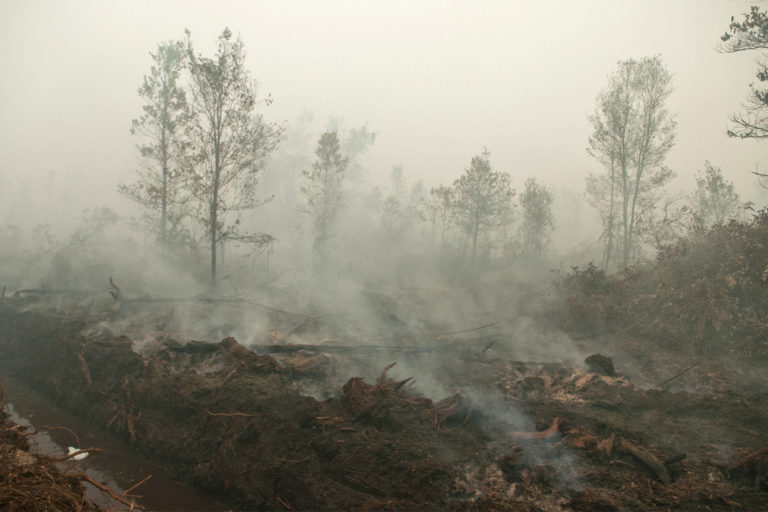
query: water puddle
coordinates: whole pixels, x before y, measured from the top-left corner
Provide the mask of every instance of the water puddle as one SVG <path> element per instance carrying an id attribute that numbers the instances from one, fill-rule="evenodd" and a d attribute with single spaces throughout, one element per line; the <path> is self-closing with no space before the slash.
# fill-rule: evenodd
<path id="1" fill-rule="evenodd" d="M 85 459 L 78 461 L 71 460 L 61 463 L 63 468 L 70 467 L 76 472 L 85 472 L 96 481 L 107 485 L 118 495 L 151 474 L 151 478 L 130 494 L 140 495 L 136 503 L 146 510 L 175 511 L 227 511 L 228 507 L 192 488 L 179 482 L 152 462 L 131 452 L 125 445 L 56 406 L 56 404 L 30 389 L 17 379 L 6 376 L 5 391 L 5 408 L 14 422 L 34 429 L 43 426 L 65 427 L 75 433 L 80 441 L 79 447 L 70 433 L 60 430 L 42 430 L 31 440 L 32 447 L 39 453 L 52 456 L 63 456 L 67 454 L 67 447 L 72 446 L 79 448 L 100 448 L 103 452 L 90 455 Z M 90 484 L 85 483 L 88 497 L 105 508 L 113 507 L 120 509 L 125 506 L 113 500 Z"/>

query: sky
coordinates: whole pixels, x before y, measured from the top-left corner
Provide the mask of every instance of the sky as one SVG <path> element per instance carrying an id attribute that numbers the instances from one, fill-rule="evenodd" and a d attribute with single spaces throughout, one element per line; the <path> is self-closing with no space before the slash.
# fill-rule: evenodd
<path id="1" fill-rule="evenodd" d="M 659 54 L 674 76 L 675 90 L 667 103 L 678 119 L 677 143 L 666 162 L 679 176 L 670 187 L 691 190 L 695 173 L 708 160 L 720 167 L 745 198 L 759 200 L 752 169 L 768 169 L 768 144 L 727 138 L 728 114 L 738 112 L 755 74 L 757 53 L 722 54 L 716 47 L 732 16 L 747 11 L 750 3 L 740 0 L 716 0 L 408 1 L 179 1 L 3 0 L 0 4 L 0 51 L 4 74 L 0 84 L 0 177 L 6 191 L 5 203 L 45 201 L 35 193 L 48 175 L 77 182 L 83 204 L 118 204 L 116 185 L 132 181 L 138 162 L 135 139 L 129 133 L 131 119 L 139 116 L 142 102 L 136 91 L 152 63 L 149 54 L 161 40 L 182 39 L 187 28 L 198 50 L 210 52 L 224 27 L 228 27 L 245 42 L 249 70 L 275 102 L 263 111 L 267 120 L 290 121 L 309 108 L 318 121 L 342 117 L 349 126 L 367 125 L 378 137 L 365 162 L 372 182 L 385 183 L 393 165 L 402 165 L 409 180 L 422 179 L 428 187 L 453 181 L 486 146 L 494 168 L 510 172 L 519 189 L 529 175 L 554 186 L 566 186 L 583 195 L 586 174 L 601 170 L 585 151 L 590 130 L 587 117 L 594 109 L 595 99 L 620 60 Z"/>

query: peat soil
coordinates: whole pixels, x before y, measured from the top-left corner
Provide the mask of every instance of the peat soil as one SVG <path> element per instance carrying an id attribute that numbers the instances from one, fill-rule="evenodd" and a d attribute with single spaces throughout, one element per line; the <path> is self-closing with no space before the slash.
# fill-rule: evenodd
<path id="1" fill-rule="evenodd" d="M 556 361 L 514 360 L 504 348 L 509 334 L 446 337 L 420 350 L 391 351 L 383 355 L 409 369 L 431 367 L 431 375 L 413 375 L 434 383 L 434 390 L 452 390 L 443 396 L 427 396 L 393 368 L 376 360 L 377 372 L 338 377 L 364 357 L 348 346 L 308 347 L 273 352 L 256 343 L 250 348 L 229 337 L 214 341 L 176 340 L 159 332 L 148 342 L 95 327 L 96 319 L 86 314 L 34 308 L 8 299 L 0 304 L 0 372 L 13 374 L 67 410 L 114 435 L 185 482 L 241 510 L 499 510 L 532 511 L 767 510 L 768 501 L 768 395 L 758 367 L 747 374 L 713 361 L 697 361 L 695 367 L 661 386 L 632 382 L 641 365 L 657 366 L 658 360 L 639 360 L 628 347 L 638 344 L 648 354 L 648 340 L 616 340 L 592 341 L 604 352 L 616 349 L 616 358 Z M 687 366 L 680 354 L 658 372 L 671 378 Z M 285 332 L 286 326 L 275 320 L 273 332 Z M 15 471 L 5 464 L 3 474 Z"/>

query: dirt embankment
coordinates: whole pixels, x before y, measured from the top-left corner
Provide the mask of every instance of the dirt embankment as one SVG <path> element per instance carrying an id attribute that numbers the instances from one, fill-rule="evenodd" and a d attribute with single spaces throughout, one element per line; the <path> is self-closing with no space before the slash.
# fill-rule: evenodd
<path id="1" fill-rule="evenodd" d="M 271 357 L 254 353 L 230 337 L 218 343 L 158 341 L 141 355 L 133 351 L 131 339 L 88 331 L 85 322 L 0 305 L 0 359 L 4 366 L 69 410 L 106 429 L 195 486 L 213 493 L 235 506 L 247 510 L 507 510 L 539 511 L 698 510 L 764 510 L 768 502 L 765 479 L 768 455 L 759 451 L 767 442 L 764 426 L 768 413 L 766 393 L 701 395 L 642 390 L 604 364 L 588 368 L 569 363 L 535 364 L 490 358 L 460 361 L 465 372 L 455 378 L 483 382 L 507 404 L 490 406 L 482 397 L 453 396 L 438 402 L 410 393 L 406 382 L 390 380 L 385 370 L 374 384 L 351 377 L 334 398 L 321 401 L 302 395 L 293 377 Z M 528 428 L 516 432 L 508 418 L 510 409 L 528 420 Z"/>
<path id="2" fill-rule="evenodd" d="M 80 477 L 71 472 L 62 472 L 54 458 L 37 455 L 31 450 L 30 438 L 35 432 L 28 432 L 22 427 L 10 421 L 6 413 L 2 410 L 4 381 L 0 378 L 0 510 L 10 512 L 33 512 L 40 511 L 83 512 L 100 511 L 100 508 L 86 499 L 86 493 Z"/>
<path id="3" fill-rule="evenodd" d="M 172 343 L 157 347 L 151 358 L 132 352 L 130 339 L 102 334 L 80 335 L 84 325 L 32 312 L 18 313 L 6 309 L 1 312 L 0 355 L 7 368 L 68 409 L 126 439 L 141 452 L 171 469 L 179 477 L 244 509 L 270 509 L 341 510 L 393 508 L 404 509 L 432 508 L 461 502 L 462 494 L 453 490 L 457 462 L 485 457 L 483 432 L 473 424 L 451 429 L 457 412 L 453 403 L 435 404 L 427 398 L 411 397 L 384 375 L 375 386 L 356 378 L 350 379 L 338 398 L 321 402 L 301 395 L 272 357 L 254 354 L 230 337 L 218 344 L 197 343 L 182 346 Z"/>

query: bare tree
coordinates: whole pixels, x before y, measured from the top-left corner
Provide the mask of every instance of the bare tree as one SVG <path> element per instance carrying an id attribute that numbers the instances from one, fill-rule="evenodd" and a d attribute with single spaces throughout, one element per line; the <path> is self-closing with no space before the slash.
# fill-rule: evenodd
<path id="1" fill-rule="evenodd" d="M 189 30 L 186 49 L 191 80 L 191 105 L 194 118 L 190 130 L 191 143 L 194 149 L 194 162 L 191 186 L 200 206 L 198 218 L 206 230 L 210 247 L 210 269 L 212 285 L 216 282 L 217 248 L 230 239 L 257 245 L 273 241 L 269 235 L 241 233 L 239 212 L 253 208 L 264 202 L 256 198 L 256 185 L 270 153 L 276 148 L 282 133 L 277 126 L 265 122 L 255 111 L 258 104 L 256 84 L 245 67 L 245 52 L 241 39 L 233 40 L 231 30 L 225 29 L 219 37 L 216 52 L 210 59 L 194 51 Z M 272 101 L 268 98 L 262 102 L 268 104 Z"/>
<path id="2" fill-rule="evenodd" d="M 342 196 L 342 187 L 348 163 L 348 159 L 342 156 L 337 131 L 327 131 L 320 136 L 315 153 L 317 160 L 313 163 L 311 171 L 303 171 L 304 179 L 304 184 L 301 189 L 305 196 L 307 203 L 305 211 L 313 219 L 315 232 L 314 247 L 316 259 L 316 270 L 323 272 L 326 268 L 328 243 L 333 235 L 333 226 L 338 215 L 344 207 Z"/>
<path id="3" fill-rule="evenodd" d="M 603 175 L 591 175 L 587 180 L 587 192 L 593 205 L 598 207 L 603 218 L 606 247 L 603 268 L 612 265 L 627 266 L 637 252 L 636 227 L 642 221 L 641 214 L 653 211 L 653 205 L 658 198 L 657 192 L 675 175 L 663 164 L 668 152 L 674 145 L 676 122 L 664 105 L 672 90 L 672 78 L 659 56 L 619 62 L 617 70 L 610 76 L 607 88 L 598 95 L 595 115 L 590 116 L 593 132 L 589 139 L 587 151 L 605 167 Z M 616 257 L 614 249 L 618 247 L 620 259 Z"/>
<path id="4" fill-rule="evenodd" d="M 490 153 L 486 148 L 481 155 L 473 157 L 470 166 L 454 183 L 455 198 L 452 205 L 459 224 L 471 243 L 471 260 L 474 265 L 476 257 L 478 241 L 481 234 L 493 228 L 499 227 L 511 220 L 512 200 L 515 192 L 511 187 L 511 178 L 509 173 L 493 171 L 490 164 Z"/>
<path id="5" fill-rule="evenodd" d="M 158 45 L 156 53 L 150 53 L 153 63 L 149 74 L 144 76 L 143 83 L 138 92 L 145 102 L 142 116 L 132 122 L 131 134 L 143 137 L 143 141 L 138 146 L 145 167 L 139 171 L 139 180 L 132 185 L 119 185 L 119 192 L 142 206 L 146 220 L 162 245 L 167 246 L 169 238 L 176 243 L 182 232 L 181 222 L 185 215 L 184 208 L 183 177 L 184 129 L 190 118 L 185 92 L 180 81 L 185 65 L 185 53 L 183 41 L 169 41 Z"/>

